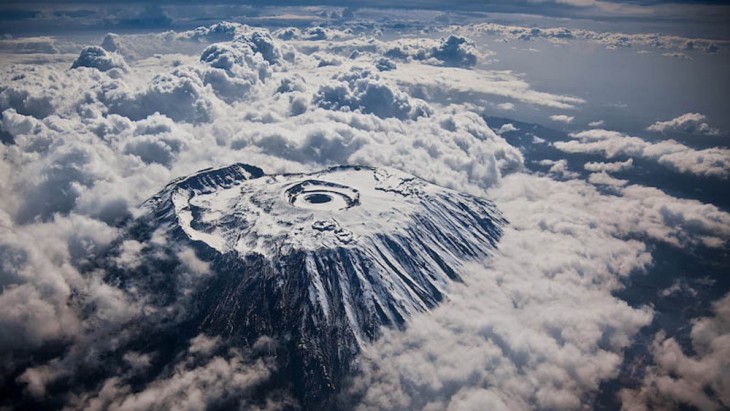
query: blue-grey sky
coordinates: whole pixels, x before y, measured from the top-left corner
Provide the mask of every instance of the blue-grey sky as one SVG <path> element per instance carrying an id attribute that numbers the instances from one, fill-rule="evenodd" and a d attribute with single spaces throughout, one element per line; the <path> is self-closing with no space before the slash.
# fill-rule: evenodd
<path id="1" fill-rule="evenodd" d="M 348 1 L 322 0 L 317 1 L 289 0 L 273 2 L 258 0 L 219 0 L 202 5 L 198 2 L 185 0 L 141 1 L 29 1 L 7 0 L 0 2 L 0 21 L 4 22 L 0 32 L 15 34 L 38 32 L 67 31 L 102 29 L 140 29 L 195 26 L 198 16 L 219 20 L 238 15 L 254 16 L 263 10 L 278 7 L 304 7 L 320 6 L 348 8 L 384 8 L 442 10 L 446 12 L 510 13 L 552 17 L 584 19 L 599 21 L 630 21 L 648 23 L 664 22 L 683 27 L 683 36 L 696 32 L 698 36 L 721 38 L 730 37 L 730 31 L 727 27 L 730 20 L 730 1 L 653 1 L 549 0 L 487 1 L 469 0 L 446 2 L 430 0 L 406 0 L 395 3 L 383 0 L 367 1 L 360 0 Z"/>

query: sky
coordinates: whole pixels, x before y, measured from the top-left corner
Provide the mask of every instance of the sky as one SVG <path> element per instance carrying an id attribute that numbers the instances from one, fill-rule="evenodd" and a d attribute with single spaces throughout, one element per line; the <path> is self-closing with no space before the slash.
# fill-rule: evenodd
<path id="1" fill-rule="evenodd" d="M 232 15 L 247 16 L 265 15 L 272 9 L 310 9 L 322 6 L 356 9 L 406 10 L 413 9 L 440 11 L 443 7 L 443 2 L 412 0 L 402 2 L 342 1 L 305 2 L 299 1 L 264 2 L 235 0 L 211 2 L 201 5 L 197 2 L 174 0 L 160 2 L 128 1 L 21 1 L 5 0 L 0 6 L 5 31 L 12 33 L 52 31 L 73 31 L 105 28 L 128 29 L 146 29 L 158 27 L 192 28 L 208 19 L 220 20 Z M 612 27 L 624 24 L 643 26 L 659 25 L 663 31 L 681 31 L 686 35 L 693 33 L 715 38 L 729 36 L 727 25 L 730 3 L 726 1 L 622 1 L 564 0 L 531 0 L 509 1 L 459 1 L 449 2 L 448 11 L 472 14 L 479 13 L 540 16 L 561 19 L 566 23 L 570 19 L 600 22 Z"/>
<path id="2" fill-rule="evenodd" d="M 270 173 L 315 172 L 340 163 L 392 167 L 447 188 L 493 201 L 508 223 L 493 255 L 458 266 L 463 282 L 451 284 L 441 305 L 408 318 L 404 329 L 384 328 L 378 338 L 361 345 L 357 366 L 340 395 L 351 410 L 594 409 L 639 410 L 687 406 L 710 410 L 730 407 L 730 281 L 730 200 L 726 189 L 730 173 L 728 2 L 458 2 L 445 9 L 435 2 L 404 2 L 398 10 L 373 3 L 285 3 L 274 6 L 234 2 L 200 6 L 192 2 L 3 2 L 0 6 L 0 280 L 0 407 L 72 409 L 200 409 L 232 404 L 263 409 L 297 409 L 300 397 L 284 391 L 265 391 L 279 377 L 273 339 L 264 334 L 249 347 L 203 331 L 166 345 L 139 343 L 159 331 L 177 327 L 194 315 L 192 298 L 216 276 L 204 256 L 160 232 L 141 242 L 129 234 L 127 223 L 145 215 L 144 203 L 173 180 L 205 168 L 244 162 Z M 119 272 L 143 273 L 149 257 L 169 262 L 167 299 L 138 276 L 119 281 Z"/>

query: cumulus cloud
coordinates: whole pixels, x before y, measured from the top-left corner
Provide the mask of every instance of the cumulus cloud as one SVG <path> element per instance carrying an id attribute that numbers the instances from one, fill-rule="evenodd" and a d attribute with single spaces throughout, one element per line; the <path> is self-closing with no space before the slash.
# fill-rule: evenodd
<path id="1" fill-rule="evenodd" d="M 617 187 L 625 186 L 629 181 L 615 178 L 610 176 L 607 172 L 603 171 L 604 172 L 592 173 L 589 176 L 588 181 L 593 184 Z"/>
<path id="2" fill-rule="evenodd" d="M 385 58 L 380 58 L 376 63 L 376 68 L 380 71 L 387 71 L 394 70 L 398 67 L 397 66 L 394 62 L 389 59 Z"/>
<path id="3" fill-rule="evenodd" d="M 651 346 L 651 351 L 654 362 L 647 369 L 640 387 L 633 389 L 623 389 L 620 394 L 623 410 L 638 411 L 652 409 L 665 409 L 686 406 L 704 410 L 724 409 L 730 407 L 730 377 L 727 372 L 730 362 L 730 293 L 713 304 L 713 316 L 700 318 L 693 321 L 690 335 L 693 353 L 688 355 L 675 338 L 667 338 L 663 332 L 657 333 Z"/>
<path id="4" fill-rule="evenodd" d="M 605 121 L 603 120 L 596 120 L 598 121 L 593 121 L 588 123 L 588 126 L 596 128 L 597 127 L 601 127 L 605 125 Z"/>
<path id="5" fill-rule="evenodd" d="M 42 118 L 51 114 L 55 108 L 52 99 L 43 93 L 37 88 L 23 87 L 16 84 L 7 84 L 0 93 L 0 108 L 11 117 L 13 112 L 8 112 L 4 110 L 10 109 L 18 113 L 26 115 L 31 115 L 38 118 Z M 3 115 L 3 125 L 6 131 L 10 125 Z M 24 77 L 15 77 L 19 79 Z"/>
<path id="6" fill-rule="evenodd" d="M 569 135 L 575 140 L 564 142 L 555 142 L 554 146 L 563 152 L 578 153 L 592 153 L 601 154 L 610 159 L 620 156 L 630 156 L 650 159 L 680 172 L 709 177 L 727 178 L 730 172 L 730 150 L 719 147 L 697 150 L 684 145 L 673 140 L 666 140 L 653 143 L 640 138 L 626 135 L 619 132 L 599 129 L 593 129 L 576 133 Z"/>
<path id="7" fill-rule="evenodd" d="M 112 53 L 116 53 L 122 56 L 126 59 L 134 59 L 138 57 L 137 53 L 135 53 L 129 45 L 127 41 L 121 36 L 113 33 L 107 33 L 102 40 L 100 45 L 105 51 Z"/>
<path id="8" fill-rule="evenodd" d="M 551 115 L 550 118 L 552 121 L 559 122 L 567 124 L 569 124 L 573 122 L 574 118 L 573 116 L 563 115 Z"/>
<path id="9" fill-rule="evenodd" d="M 135 130 L 124 145 L 124 153 L 134 155 L 145 163 L 158 163 L 169 167 L 174 160 L 178 152 L 182 150 L 185 143 L 184 134 L 175 129 L 171 119 L 161 115 L 155 114 L 137 122 Z"/>
<path id="10" fill-rule="evenodd" d="M 271 74 L 269 65 L 260 53 L 256 53 L 245 43 L 235 41 L 229 44 L 217 43 L 206 48 L 201 55 L 201 61 L 211 67 L 202 76 L 203 83 L 212 87 L 218 97 L 229 103 L 247 98 L 257 83 Z"/>
<path id="11" fill-rule="evenodd" d="M 559 178 L 572 179 L 577 178 L 579 174 L 570 170 L 568 166 L 568 161 L 564 159 L 557 160 L 557 161 L 546 159 L 537 162 L 537 164 L 544 166 L 549 166 L 548 174 Z"/>
<path id="12" fill-rule="evenodd" d="M 414 101 L 401 91 L 393 88 L 380 80 L 380 76 L 368 69 L 353 67 L 349 72 L 337 75 L 332 83 L 322 85 L 314 97 L 313 103 L 320 107 L 330 109 L 353 111 L 359 111 L 365 113 L 371 113 L 383 118 L 394 117 L 401 119 L 414 118 L 429 114 L 430 108 L 423 102 Z"/>
<path id="13" fill-rule="evenodd" d="M 108 152 L 100 153 L 83 144 L 70 142 L 47 156 L 43 161 L 36 163 L 35 174 L 21 177 L 23 199 L 18 208 L 15 216 L 18 222 L 25 223 L 39 220 L 44 221 L 51 220 L 55 214 L 66 214 L 72 211 L 78 200 L 89 187 L 109 176 L 104 164 Z"/>
<path id="14" fill-rule="evenodd" d="M 190 340 L 189 355 L 173 367 L 170 372 L 149 384 L 142 391 L 137 391 L 120 377 L 113 377 L 105 380 L 97 393 L 79 395 L 72 399 L 70 405 L 73 409 L 94 410 L 130 410 L 205 409 L 235 404 L 241 408 L 259 407 L 248 400 L 254 390 L 269 379 L 275 369 L 272 359 L 255 353 L 232 348 L 214 356 L 215 342 L 202 334 Z M 274 410 L 295 406 L 294 401 L 286 397 L 268 399 L 266 409 Z"/>
<path id="15" fill-rule="evenodd" d="M 445 63 L 445 64 L 463 66 L 472 66 L 476 64 L 477 60 L 477 53 L 473 41 L 459 36 L 451 35 L 441 40 L 439 46 L 431 50 L 430 56 Z"/>
<path id="16" fill-rule="evenodd" d="M 506 123 L 501 126 L 496 132 L 501 135 L 502 134 L 506 132 L 520 131 L 519 130 L 519 129 L 515 127 L 512 123 Z"/>
<path id="17" fill-rule="evenodd" d="M 646 129 L 649 131 L 664 133 L 678 132 L 691 134 L 710 135 L 718 135 L 720 130 L 712 127 L 705 121 L 706 117 L 699 113 L 687 113 L 670 120 L 656 122 Z"/>
<path id="18" fill-rule="evenodd" d="M 224 21 L 207 26 L 201 26 L 191 30 L 180 32 L 170 32 L 170 35 L 178 39 L 182 39 L 196 41 L 203 41 L 211 43 L 230 41 L 240 32 L 247 29 L 247 26 L 237 23 Z"/>
<path id="19" fill-rule="evenodd" d="M 588 171 L 595 172 L 618 172 L 627 170 L 633 167 L 633 159 L 629 159 L 622 162 L 588 162 L 584 164 L 584 169 Z"/>
<path id="20" fill-rule="evenodd" d="M 431 41 L 396 40 L 387 44 L 384 54 L 388 58 L 404 60 L 416 60 L 430 62 L 452 66 L 460 66 L 465 67 L 474 66 L 477 62 L 479 54 L 473 41 L 467 38 L 452 34 L 447 37 L 441 39 L 437 42 Z"/>
<path id="21" fill-rule="evenodd" d="M 114 52 L 109 52 L 103 48 L 98 46 L 89 46 L 82 49 L 78 58 L 72 64 L 71 68 L 85 67 L 94 68 L 103 71 L 108 71 L 116 68 L 126 71 L 126 64 L 122 56 Z"/>
<path id="22" fill-rule="evenodd" d="M 78 268 L 99 256 L 116 237 L 116 230 L 96 220 L 76 215 L 66 217 L 57 217 L 51 222 L 32 224 L 25 227 L 1 226 L 0 254 L 2 258 L 0 273 L 3 291 L 0 295 L 0 327 L 6 331 L 0 339 L 0 353 L 36 348 L 50 341 L 75 337 L 81 330 L 81 322 L 74 310 L 68 303 L 74 291 L 95 294 L 100 316 L 120 315 L 127 310 L 121 309 L 118 313 L 106 309 L 117 310 L 125 299 L 117 293 L 106 293 L 102 284 L 95 278 L 83 278 Z"/>
<path id="23" fill-rule="evenodd" d="M 155 76 L 147 86 L 140 90 L 131 89 L 125 82 L 109 83 L 102 97 L 103 102 L 107 105 L 109 112 L 127 117 L 133 120 L 139 120 L 156 113 L 162 113 L 176 121 L 203 122 L 210 120 L 214 109 L 214 103 L 205 91 L 205 82 L 194 69 L 189 67 L 175 68 L 172 72 Z"/>

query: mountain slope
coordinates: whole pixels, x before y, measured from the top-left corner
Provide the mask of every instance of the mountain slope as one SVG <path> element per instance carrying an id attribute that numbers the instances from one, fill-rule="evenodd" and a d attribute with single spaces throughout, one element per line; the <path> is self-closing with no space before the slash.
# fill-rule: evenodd
<path id="1" fill-rule="evenodd" d="M 402 327 L 410 316 L 437 306 L 447 295 L 450 281 L 460 281 L 459 270 L 463 262 L 484 258 L 494 250 L 505 222 L 491 202 L 442 188 L 392 169 L 351 166 L 341 166 L 310 174 L 265 175 L 259 168 L 241 163 L 218 169 L 209 169 L 174 181 L 145 204 L 148 214 L 138 220 L 133 233 L 163 233 L 170 244 L 192 246 L 199 258 L 208 263 L 213 274 L 194 289 L 185 327 L 211 335 L 221 336 L 233 344 L 253 345 L 262 334 L 280 341 L 281 383 L 289 386 L 306 406 L 332 407 L 329 397 L 340 388 L 341 380 L 349 373 L 360 347 L 378 336 L 381 326 Z"/>

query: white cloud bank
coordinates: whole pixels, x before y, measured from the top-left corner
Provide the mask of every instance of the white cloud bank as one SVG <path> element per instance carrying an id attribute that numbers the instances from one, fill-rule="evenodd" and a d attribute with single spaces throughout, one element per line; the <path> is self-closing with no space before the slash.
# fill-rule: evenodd
<path id="1" fill-rule="evenodd" d="M 581 40 L 600 45 L 610 49 L 631 47 L 648 48 L 657 48 L 661 50 L 669 50 L 684 51 L 697 50 L 709 53 L 715 53 L 726 50 L 730 45 L 730 41 L 698 38 L 693 38 L 655 33 L 626 33 L 606 31 L 602 32 L 591 30 L 560 27 L 530 27 L 492 23 L 477 23 L 468 25 L 450 27 L 457 32 L 474 37 L 480 34 L 486 34 L 498 36 L 502 39 L 528 41 L 542 38 L 558 43 L 564 43 L 576 40 Z"/>
<path id="2" fill-rule="evenodd" d="M 169 364 L 173 369 L 169 376 L 160 378 L 147 385 L 142 391 L 136 391 L 120 377 L 113 377 L 104 381 L 98 392 L 76 396 L 71 401 L 68 408 L 88 411 L 101 410 L 131 411 L 136 410 L 198 410 L 230 404 L 233 398 L 238 409 L 263 409 L 246 401 L 253 391 L 268 380 L 275 369 L 273 358 L 261 352 L 269 343 L 269 339 L 263 337 L 254 344 L 253 350 L 230 349 L 222 352 L 217 346 L 219 342 L 217 338 L 210 338 L 202 334 L 190 340 L 187 356 L 175 364 Z M 288 397 L 268 398 L 266 409 L 272 411 L 293 406 L 295 402 Z M 138 356 L 130 356 L 130 360 L 143 368 L 149 360 L 139 360 Z M 32 382 L 35 374 L 27 373 L 23 378 Z M 133 367 L 131 372 L 139 371 Z"/>
<path id="3" fill-rule="evenodd" d="M 697 150 L 691 148 L 673 140 L 666 140 L 653 143 L 640 138 L 626 135 L 619 132 L 600 129 L 592 129 L 569 135 L 575 140 L 564 142 L 555 142 L 554 146 L 562 151 L 572 153 L 591 153 L 600 154 L 610 159 L 620 156 L 640 157 L 650 159 L 680 172 L 710 177 L 719 177 L 725 179 L 730 175 L 730 150 L 719 147 Z"/>
<path id="4" fill-rule="evenodd" d="M 715 410 L 726 409 L 730 407 L 730 337 L 730 293 L 713 305 L 713 316 L 697 319 L 693 323 L 690 335 L 694 354 L 686 354 L 675 338 L 668 338 L 661 332 L 657 334 L 651 347 L 654 363 L 647 370 L 640 387 L 635 389 L 625 389 L 620 393 L 623 405 L 622 409 L 628 411 L 641 411 L 653 409 L 667 409 L 676 408 L 681 404 L 691 406 L 701 410 Z"/>

